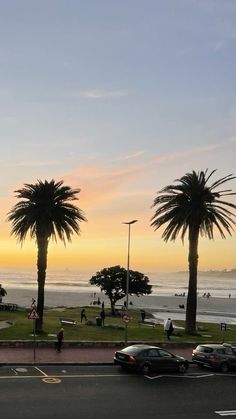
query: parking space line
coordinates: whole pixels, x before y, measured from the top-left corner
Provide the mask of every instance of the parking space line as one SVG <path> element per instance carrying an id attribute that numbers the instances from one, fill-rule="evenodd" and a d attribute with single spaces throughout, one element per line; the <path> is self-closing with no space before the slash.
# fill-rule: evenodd
<path id="1" fill-rule="evenodd" d="M 39 368 L 37 367 L 34 368 L 39 371 L 43 376 L 48 377 L 48 375 L 43 371 Z"/>
<path id="2" fill-rule="evenodd" d="M 10 369 L 14 372 L 15 375 L 18 375 L 17 371 L 13 368 Z"/>

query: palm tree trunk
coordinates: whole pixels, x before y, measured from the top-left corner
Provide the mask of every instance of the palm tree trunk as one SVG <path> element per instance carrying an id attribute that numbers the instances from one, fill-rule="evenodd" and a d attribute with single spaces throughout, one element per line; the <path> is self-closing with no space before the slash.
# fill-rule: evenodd
<path id="1" fill-rule="evenodd" d="M 187 334 L 194 334 L 196 331 L 196 324 L 197 302 L 197 280 L 198 258 L 198 247 L 199 231 L 199 227 L 194 226 L 189 228 L 189 254 L 188 258 L 189 266 L 189 281 L 187 301 L 186 310 L 186 315 L 185 330 Z"/>
<path id="2" fill-rule="evenodd" d="M 40 317 L 36 322 L 36 333 L 42 333 L 43 329 L 43 323 L 44 301 L 44 289 L 46 276 L 47 262 L 48 239 L 46 237 L 42 237 L 37 239 L 38 250 L 37 261 L 37 267 L 38 271 L 37 272 L 38 292 L 37 307 L 37 311 Z"/>

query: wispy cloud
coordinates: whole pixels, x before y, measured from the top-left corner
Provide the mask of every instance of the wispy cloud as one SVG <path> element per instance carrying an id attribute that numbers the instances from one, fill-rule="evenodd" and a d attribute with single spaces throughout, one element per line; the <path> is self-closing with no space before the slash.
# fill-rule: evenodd
<path id="1" fill-rule="evenodd" d="M 138 157 L 139 157 L 144 154 L 144 151 L 141 150 L 130 154 L 128 154 L 120 157 L 116 160 L 120 160 L 122 161 L 134 159 Z"/>
<path id="2" fill-rule="evenodd" d="M 83 98 L 90 99 L 104 99 L 117 98 L 127 96 L 129 95 L 129 91 L 127 90 L 119 90 L 99 89 L 91 89 L 93 90 L 89 90 L 81 92 L 80 92 L 79 96 Z"/>
<path id="3" fill-rule="evenodd" d="M 57 165 L 61 163 L 60 161 L 54 160 L 50 160 L 48 161 L 23 161 L 14 163 L 14 167 L 48 167 Z"/>
<path id="4" fill-rule="evenodd" d="M 97 161 L 92 164 L 87 164 L 81 165 L 72 172 L 63 177 L 66 183 L 76 188 L 81 187 L 81 199 L 83 202 L 83 206 L 90 210 L 97 208 L 103 208 L 107 210 L 115 198 L 123 199 L 125 204 L 127 194 L 137 191 L 140 193 L 140 200 L 142 200 L 141 196 L 153 188 L 153 179 L 155 179 L 155 188 L 159 188 L 158 183 L 163 182 L 163 174 L 166 173 L 167 167 L 170 176 L 176 177 L 177 169 L 180 176 L 182 175 L 181 171 L 182 163 L 190 162 L 194 163 L 201 161 L 201 157 L 211 156 L 214 155 L 214 151 L 228 149 L 231 141 L 232 144 L 232 139 L 226 139 L 218 143 L 207 144 L 197 147 L 190 147 L 177 152 L 169 153 L 161 155 L 161 154 L 140 159 L 131 159 L 136 155 L 140 155 L 144 152 L 137 152 L 122 159 L 109 161 Z M 173 167 L 173 171 L 169 169 Z"/>
<path id="5" fill-rule="evenodd" d="M 114 198 L 118 193 L 123 193 L 123 191 L 129 183 L 140 177 L 145 169 L 147 162 L 138 162 L 134 163 L 130 161 L 124 162 L 106 162 L 98 161 L 94 164 L 89 166 L 87 164 L 79 167 L 74 171 L 63 177 L 66 182 L 74 187 L 81 187 L 83 197 L 83 201 L 88 208 L 93 208 L 99 206 L 103 207 L 107 206 L 107 202 Z"/>

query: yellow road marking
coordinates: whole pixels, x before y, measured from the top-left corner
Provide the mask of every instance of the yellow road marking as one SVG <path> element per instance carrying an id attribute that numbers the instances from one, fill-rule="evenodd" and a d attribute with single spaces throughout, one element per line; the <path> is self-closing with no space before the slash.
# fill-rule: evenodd
<path id="1" fill-rule="evenodd" d="M 48 375 L 39 368 L 37 367 L 34 368 L 39 371 L 43 376 L 48 377 Z"/>
<path id="2" fill-rule="evenodd" d="M 56 378 L 52 377 L 45 377 L 47 378 L 43 378 L 42 381 L 46 383 L 53 384 L 57 384 L 61 382 L 61 379 Z"/>
<path id="3" fill-rule="evenodd" d="M 121 377 L 121 375 L 119 374 L 112 374 L 114 375 L 108 374 L 91 374 L 67 375 L 55 375 L 49 376 L 45 374 L 44 373 L 44 377 L 49 378 L 84 378 L 94 378 L 99 377 L 97 378 L 110 377 Z M 0 379 L 24 379 L 33 378 L 42 379 L 42 378 L 41 374 L 40 376 L 33 375 L 33 376 L 30 375 L 26 376 L 22 376 L 16 375 L 18 376 L 0 376 Z M 125 375 L 125 377 L 134 377 L 134 375 Z"/>

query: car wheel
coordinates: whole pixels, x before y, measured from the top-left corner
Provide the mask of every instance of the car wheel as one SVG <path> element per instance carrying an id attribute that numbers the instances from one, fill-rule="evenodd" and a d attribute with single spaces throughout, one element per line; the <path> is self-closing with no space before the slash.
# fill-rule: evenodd
<path id="1" fill-rule="evenodd" d="M 141 372 L 143 375 L 147 375 L 151 372 L 151 368 L 149 364 L 146 363 L 142 365 L 141 368 Z"/>
<path id="2" fill-rule="evenodd" d="M 178 369 L 179 372 L 181 373 L 185 373 L 188 369 L 188 364 L 179 364 Z"/>
<path id="3" fill-rule="evenodd" d="M 220 371 L 223 373 L 227 373 L 229 370 L 229 365 L 228 364 L 224 362 L 225 363 L 222 363 L 220 367 Z"/>

